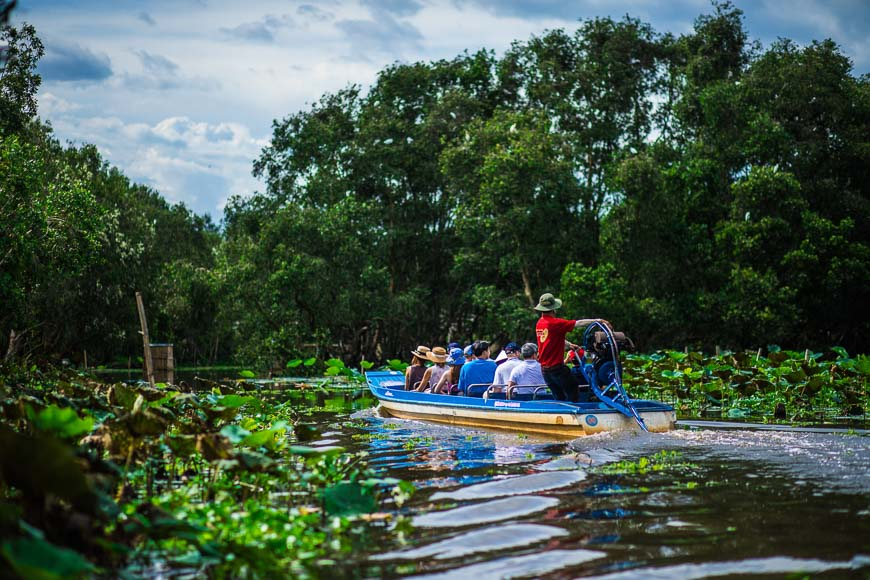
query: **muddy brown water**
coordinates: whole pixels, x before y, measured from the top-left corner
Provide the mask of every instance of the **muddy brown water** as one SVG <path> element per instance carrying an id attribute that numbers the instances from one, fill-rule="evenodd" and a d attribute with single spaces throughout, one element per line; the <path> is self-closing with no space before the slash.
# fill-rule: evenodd
<path id="1" fill-rule="evenodd" d="M 666 578 L 759 577 L 870 578 L 870 438 L 863 434 L 694 428 L 663 434 L 628 433 L 596 435 L 565 442 L 512 433 L 440 425 L 380 416 L 366 391 L 346 394 L 355 414 L 319 415 L 322 442 L 369 453 L 368 462 L 384 476 L 410 480 L 418 490 L 410 501 L 401 507 L 386 504 L 393 517 L 360 553 L 335 570 L 343 575 L 362 577 L 487 578 Z M 646 470 L 632 472 L 645 458 L 653 458 Z"/>

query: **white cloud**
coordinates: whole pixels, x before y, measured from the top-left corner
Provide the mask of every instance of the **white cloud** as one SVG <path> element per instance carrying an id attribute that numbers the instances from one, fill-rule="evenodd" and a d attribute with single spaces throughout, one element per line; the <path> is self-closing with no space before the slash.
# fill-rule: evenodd
<path id="1" fill-rule="evenodd" d="M 67 113 L 80 109 L 80 105 L 66 100 L 56 96 L 52 93 L 48 92 L 41 95 L 39 101 L 39 111 L 41 115 L 50 117 L 58 114 Z"/>
<path id="2" fill-rule="evenodd" d="M 249 194 L 259 187 L 259 182 L 251 176 L 252 163 L 269 140 L 252 136 L 248 128 L 238 123 L 224 123 L 212 124 L 183 117 L 175 117 L 164 119 L 153 125 L 141 123 L 127 123 L 116 117 L 98 117 L 78 118 L 62 115 L 54 127 L 59 133 L 80 135 L 80 141 L 96 144 L 107 160 L 121 169 L 132 180 L 152 187 L 172 203 L 183 202 L 198 213 L 209 213 L 219 220 L 224 205 L 229 196 L 235 194 Z"/>

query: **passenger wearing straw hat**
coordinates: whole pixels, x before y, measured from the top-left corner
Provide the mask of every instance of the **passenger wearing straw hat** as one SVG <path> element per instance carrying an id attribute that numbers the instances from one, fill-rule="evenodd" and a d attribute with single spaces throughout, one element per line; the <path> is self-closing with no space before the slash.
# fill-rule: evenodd
<path id="1" fill-rule="evenodd" d="M 450 349 L 450 354 L 446 362 L 450 370 L 444 374 L 432 390 L 433 394 L 452 394 L 458 391 L 458 385 L 461 368 L 465 363 L 465 359 L 462 348 L 456 347 Z"/>
<path id="2" fill-rule="evenodd" d="M 435 364 L 427 368 L 416 390 L 422 392 L 429 391 L 437 385 L 443 375 L 449 370 L 446 364 L 448 357 L 447 351 L 443 347 L 437 346 L 427 353 L 427 359 Z"/>
<path id="3" fill-rule="evenodd" d="M 576 402 L 580 396 L 577 383 L 564 361 L 566 344 L 572 348 L 578 347 L 566 341 L 566 334 L 574 329 L 587 326 L 593 322 L 598 322 L 610 326 L 607 321 L 600 319 L 589 319 L 569 320 L 557 318 L 554 314 L 556 310 L 562 306 L 562 301 L 549 292 L 540 296 L 539 303 L 533 308 L 541 313 L 536 326 L 536 331 L 538 351 L 538 360 L 541 364 L 543 376 L 553 395 L 558 400 Z"/>
<path id="4" fill-rule="evenodd" d="M 422 379 L 426 369 L 425 363 L 428 359 L 429 347 L 420 345 L 416 350 L 411 351 L 412 357 L 411 363 L 407 368 L 405 372 L 405 391 L 414 390 Z"/>

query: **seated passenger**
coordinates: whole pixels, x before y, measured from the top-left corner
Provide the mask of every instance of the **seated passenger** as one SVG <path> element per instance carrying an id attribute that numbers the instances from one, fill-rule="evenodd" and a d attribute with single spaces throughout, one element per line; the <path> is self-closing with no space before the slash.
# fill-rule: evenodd
<path id="1" fill-rule="evenodd" d="M 458 391 L 458 384 L 461 369 L 465 362 L 462 348 L 456 347 L 451 349 L 450 354 L 446 362 L 450 370 L 444 373 L 441 378 L 432 390 L 433 394 L 451 394 Z"/>
<path id="2" fill-rule="evenodd" d="M 536 359 L 538 348 L 534 343 L 526 343 L 521 347 L 520 352 L 522 357 L 522 361 L 512 369 L 507 384 L 507 389 L 509 398 L 513 398 L 517 395 L 524 395 L 533 393 L 536 386 L 546 385 L 543 375 L 541 365 Z"/>
<path id="3" fill-rule="evenodd" d="M 501 363 L 497 360 L 498 367 L 494 376 L 493 385 L 507 385 L 511 370 L 522 362 L 518 357 L 519 352 L 519 348 L 515 342 L 509 342 L 503 349 L 504 358 Z M 503 356 L 500 353 L 499 357 Z"/>
<path id="4" fill-rule="evenodd" d="M 428 360 L 427 355 L 430 350 L 427 346 L 418 346 L 417 350 L 411 351 L 412 355 L 412 360 L 410 365 L 406 368 L 405 375 L 405 384 L 404 389 L 407 391 L 414 390 L 422 379 L 426 369 L 425 363 Z"/>
<path id="5" fill-rule="evenodd" d="M 474 356 L 472 361 L 464 364 L 460 372 L 459 389 L 463 394 L 469 394 L 468 389 L 469 385 L 485 384 L 487 389 L 492 383 L 496 369 L 496 363 L 490 359 L 489 343 L 485 341 L 476 341 L 473 345 L 472 351 Z M 480 397 L 486 389 L 485 388 L 479 393 L 474 393 Z"/>
<path id="6" fill-rule="evenodd" d="M 447 352 L 443 347 L 437 346 L 427 353 L 427 359 L 435 364 L 427 368 L 416 391 L 425 392 L 430 392 L 438 383 L 444 374 L 449 370 L 445 363 L 448 357 Z"/>

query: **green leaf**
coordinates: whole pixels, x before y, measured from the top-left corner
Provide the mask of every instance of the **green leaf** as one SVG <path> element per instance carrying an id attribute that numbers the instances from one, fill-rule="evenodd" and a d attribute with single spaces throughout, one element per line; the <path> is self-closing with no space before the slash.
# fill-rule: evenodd
<path id="1" fill-rule="evenodd" d="M 243 441 L 252 434 L 250 431 L 238 425 L 227 425 L 220 430 L 220 434 L 228 438 L 232 444 L 236 445 Z"/>
<path id="2" fill-rule="evenodd" d="M 167 438 L 166 442 L 169 447 L 176 456 L 183 458 L 191 456 L 196 450 L 196 435 L 187 435 L 177 434 Z"/>
<path id="3" fill-rule="evenodd" d="M 217 405 L 222 407 L 236 409 L 250 403 L 256 403 L 259 401 L 253 397 L 232 394 L 220 397 L 217 401 Z"/>
<path id="4" fill-rule="evenodd" d="M 849 357 L 848 353 L 845 348 L 844 348 L 840 346 L 834 346 L 830 349 L 839 355 L 838 356 L 842 359 L 848 359 Z"/>
<path id="5" fill-rule="evenodd" d="M 361 360 L 360 365 L 363 370 L 367 370 L 371 369 L 374 365 L 375 364 L 371 361 Z"/>
<path id="6" fill-rule="evenodd" d="M 377 500 L 367 492 L 365 488 L 356 482 L 341 482 L 323 489 L 324 511 L 330 515 L 348 516 L 363 513 L 373 513 L 377 508 Z"/>
<path id="7" fill-rule="evenodd" d="M 747 419 L 750 415 L 750 411 L 745 409 L 737 408 L 730 408 L 727 414 L 729 418 L 736 419 Z"/>
<path id="8" fill-rule="evenodd" d="M 331 358 L 326 361 L 326 365 L 331 368 L 335 368 L 336 367 L 343 370 L 346 366 L 342 360 L 335 358 Z"/>
<path id="9" fill-rule="evenodd" d="M 296 455 L 305 456 L 332 455 L 340 453 L 344 451 L 344 448 L 339 446 L 324 446 L 318 447 L 294 445 L 288 448 L 289 453 Z"/>
<path id="10" fill-rule="evenodd" d="M 32 410 L 28 405 L 28 414 L 37 429 L 52 433 L 63 439 L 74 439 L 92 431 L 94 424 L 94 419 L 90 417 L 80 418 L 74 410 L 68 407 L 62 408 L 55 405 L 51 405 L 34 414 Z"/>
<path id="11" fill-rule="evenodd" d="M 239 372 L 239 377 L 242 378 L 248 379 L 252 379 L 256 378 L 256 374 L 252 371 L 248 370 L 243 370 Z"/>
<path id="12" fill-rule="evenodd" d="M 302 359 L 294 359 L 292 360 L 287 362 L 286 367 L 287 368 L 295 368 L 299 367 L 302 363 Z"/>
<path id="13" fill-rule="evenodd" d="M 313 366 L 316 362 L 316 357 L 312 357 L 307 359 L 303 362 L 304 366 L 309 367 Z"/>
<path id="14" fill-rule="evenodd" d="M 331 366 L 326 369 L 326 370 L 324 374 L 327 376 L 336 376 L 342 374 L 342 373 L 344 369 L 340 367 L 335 366 Z"/>
<path id="15" fill-rule="evenodd" d="M 40 580 L 48 580 L 81 577 L 96 572 L 94 565 L 77 552 L 56 546 L 44 540 L 35 538 L 17 538 L 4 541 L 0 550 L 6 560 L 17 574 L 24 578 Z"/>
<path id="16" fill-rule="evenodd" d="M 251 447 L 258 447 L 267 446 L 274 443 L 276 432 L 270 429 L 256 432 L 250 434 L 240 441 L 240 445 Z"/>

